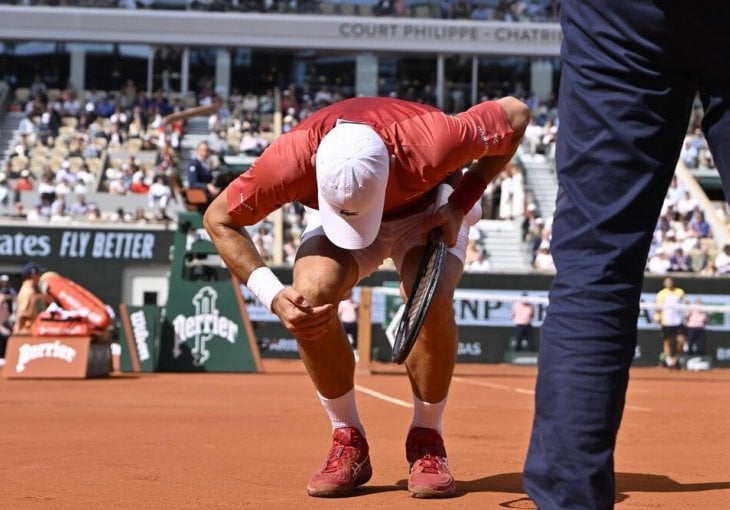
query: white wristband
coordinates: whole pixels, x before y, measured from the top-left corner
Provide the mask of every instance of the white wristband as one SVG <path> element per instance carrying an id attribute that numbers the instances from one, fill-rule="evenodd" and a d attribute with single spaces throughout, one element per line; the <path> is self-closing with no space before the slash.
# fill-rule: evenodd
<path id="1" fill-rule="evenodd" d="M 284 289 L 284 286 L 269 267 L 263 266 L 254 270 L 250 275 L 246 284 L 251 293 L 265 306 L 268 311 L 271 311 L 272 302 L 277 294 Z"/>

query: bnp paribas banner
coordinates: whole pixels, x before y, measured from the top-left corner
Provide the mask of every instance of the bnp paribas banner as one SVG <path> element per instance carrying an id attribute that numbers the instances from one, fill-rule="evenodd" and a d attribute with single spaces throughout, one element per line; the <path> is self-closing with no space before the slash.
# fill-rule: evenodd
<path id="1" fill-rule="evenodd" d="M 536 336 L 547 312 L 547 290 L 503 290 L 457 289 L 453 305 L 459 332 L 458 361 L 463 362 L 485 363 L 502 362 L 514 329 L 511 313 L 513 302 L 524 294 L 533 301 L 535 312 L 533 323 Z M 402 302 L 395 283 L 386 282 L 383 287 L 374 289 L 371 306 L 373 358 L 383 360 L 389 359 Z M 245 299 L 250 317 L 256 326 L 262 357 L 297 357 L 297 341 L 282 327 L 278 325 L 279 320 L 256 301 L 243 285 L 240 290 Z M 730 365 L 730 336 L 726 334 L 730 329 L 730 295 L 706 294 L 688 294 L 687 301 L 692 304 L 699 297 L 704 304 L 716 307 L 708 316 L 708 354 L 712 355 L 717 366 Z M 636 364 L 655 365 L 660 348 L 658 338 L 660 326 L 653 320 L 655 294 L 645 292 L 641 297 L 641 310 L 637 324 L 640 333 L 635 360 Z M 360 291 L 356 286 L 353 293 L 354 299 L 358 302 Z"/>
<path id="2" fill-rule="evenodd" d="M 524 294 L 534 302 L 535 314 L 533 326 L 539 327 L 545 318 L 548 302 L 547 291 L 503 290 L 495 291 L 472 289 L 457 289 L 453 305 L 458 326 L 482 327 L 509 327 L 513 326 L 511 312 L 514 301 Z M 386 328 L 398 319 L 398 311 L 403 302 L 397 294 L 397 285 L 387 281 L 385 286 L 374 290 L 371 316 L 373 324 L 379 324 Z M 717 307 L 709 313 L 707 331 L 730 331 L 730 295 L 687 294 L 687 303 L 691 303 L 700 297 L 702 304 Z M 252 297 L 245 286 L 241 286 L 241 291 L 247 304 L 250 318 L 253 322 L 275 322 L 279 319 L 267 310 Z M 641 297 L 641 310 L 637 325 L 639 329 L 657 330 L 661 327 L 652 320 L 654 311 L 653 306 L 656 294 L 644 293 Z M 357 286 L 353 292 L 353 298 L 358 302 L 360 290 Z"/>

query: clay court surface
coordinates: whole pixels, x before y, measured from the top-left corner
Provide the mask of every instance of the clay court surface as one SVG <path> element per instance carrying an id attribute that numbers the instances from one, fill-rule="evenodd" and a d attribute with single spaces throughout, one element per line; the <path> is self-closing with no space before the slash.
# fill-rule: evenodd
<path id="1" fill-rule="evenodd" d="M 403 442 L 411 417 L 409 385 L 402 372 L 358 375 L 358 402 L 371 445 L 374 478 L 352 498 L 335 500 L 309 499 L 304 488 L 309 475 L 320 465 L 329 447 L 329 422 L 299 361 L 264 360 L 265 374 L 124 374 L 98 380 L 0 380 L 0 508 L 89 509 L 282 509 L 535 508 L 522 491 L 520 472 L 528 442 L 533 403 L 534 368 L 499 365 L 458 365 L 445 420 L 446 443 L 459 494 L 451 500 L 421 501 L 408 498 Z M 730 369 L 699 373 L 671 372 L 657 368 L 635 368 L 632 373 L 626 412 L 616 455 L 618 509 L 730 509 Z"/>

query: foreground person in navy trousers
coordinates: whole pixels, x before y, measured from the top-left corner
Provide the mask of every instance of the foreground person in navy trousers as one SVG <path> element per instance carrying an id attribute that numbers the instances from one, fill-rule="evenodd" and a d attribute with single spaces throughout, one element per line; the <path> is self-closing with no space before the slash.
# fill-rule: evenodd
<path id="1" fill-rule="evenodd" d="M 693 102 L 698 92 L 704 108 L 702 126 L 727 193 L 730 187 L 730 3 L 726 0 L 562 0 L 561 19 L 563 32 L 562 71 L 559 100 L 559 129 L 556 155 L 559 185 L 551 249 L 558 270 L 550 292 L 550 303 L 541 336 L 534 422 L 524 473 L 525 490 L 541 510 L 613 509 L 615 493 L 614 448 L 623 413 L 628 377 L 636 343 L 640 292 L 651 237 L 687 131 Z"/>

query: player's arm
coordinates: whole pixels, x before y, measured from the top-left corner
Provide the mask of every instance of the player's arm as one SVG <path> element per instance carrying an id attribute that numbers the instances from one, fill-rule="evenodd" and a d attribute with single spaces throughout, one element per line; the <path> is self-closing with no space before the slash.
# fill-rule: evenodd
<path id="1" fill-rule="evenodd" d="M 454 245 L 463 219 L 481 198 L 487 186 L 512 159 L 520 144 L 531 116 L 529 107 L 523 102 L 511 97 L 506 97 L 495 101 L 501 108 L 511 131 L 508 135 L 510 140 L 493 141 L 497 149 L 496 154 L 491 153 L 489 146 L 484 150 L 484 154 L 473 162 L 449 198 L 447 204 L 440 208 L 430 219 L 425 222 L 424 230 L 429 231 L 434 228 L 440 226 L 444 233 L 444 239 L 449 247 Z M 486 139 L 487 146 L 490 139 L 488 133 L 481 133 Z"/>
<path id="2" fill-rule="evenodd" d="M 285 287 L 263 261 L 246 229 L 229 214 L 228 194 L 224 192 L 217 196 L 209 206 L 204 217 L 204 226 L 222 259 L 233 275 L 246 284 L 250 291 L 258 298 L 260 302 L 279 317 L 286 328 L 300 340 L 317 340 L 328 329 L 336 318 L 336 308 L 331 304 L 313 307 L 292 287 Z"/>
<path id="3" fill-rule="evenodd" d="M 467 173 L 472 173 L 479 177 L 483 184 L 482 192 L 486 187 L 512 159 L 518 149 L 530 120 L 531 116 L 529 108 L 524 102 L 512 97 L 506 97 L 495 101 L 502 107 L 512 131 L 506 150 L 503 153 L 496 155 L 487 154 L 481 157 L 474 162 Z"/>
<path id="4" fill-rule="evenodd" d="M 178 121 L 185 120 L 192 117 L 203 116 L 207 116 L 219 110 L 223 105 L 223 99 L 219 97 L 215 97 L 210 105 L 206 105 L 189 108 L 168 115 L 162 118 L 161 121 L 163 125 Z"/>

